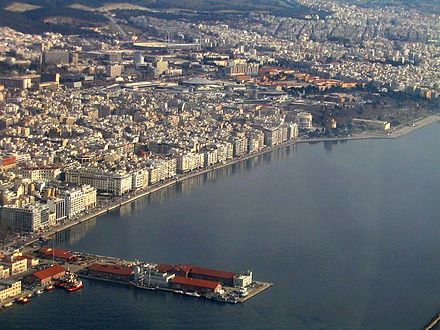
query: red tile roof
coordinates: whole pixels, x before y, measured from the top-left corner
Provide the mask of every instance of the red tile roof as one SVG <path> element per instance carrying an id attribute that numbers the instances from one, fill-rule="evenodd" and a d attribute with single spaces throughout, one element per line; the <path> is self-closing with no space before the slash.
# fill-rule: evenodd
<path id="1" fill-rule="evenodd" d="M 114 275 L 129 276 L 133 274 L 134 270 L 131 268 L 126 266 L 122 266 L 110 264 L 100 264 L 96 263 L 91 265 L 86 269 L 97 272 L 113 274 Z"/>
<path id="2" fill-rule="evenodd" d="M 73 257 L 74 255 L 68 251 L 59 249 L 53 249 L 48 247 L 44 247 L 42 248 L 41 248 L 40 252 L 46 256 L 54 256 L 55 258 L 64 259 L 68 260 L 69 259 Z"/>
<path id="3" fill-rule="evenodd" d="M 60 265 L 54 265 L 54 266 L 44 269 L 40 271 L 35 272 L 33 275 L 41 280 L 49 278 L 51 278 L 56 275 L 60 274 L 66 271 L 66 269 Z"/>
<path id="4" fill-rule="evenodd" d="M 176 276 L 171 280 L 174 283 L 189 286 L 215 290 L 219 285 L 221 286 L 219 282 L 189 278 L 186 277 Z"/>
<path id="5" fill-rule="evenodd" d="M 218 270 L 216 270 L 205 268 L 194 266 L 191 269 L 190 275 L 191 274 L 201 275 L 223 279 L 232 279 L 236 274 L 236 273 Z"/>

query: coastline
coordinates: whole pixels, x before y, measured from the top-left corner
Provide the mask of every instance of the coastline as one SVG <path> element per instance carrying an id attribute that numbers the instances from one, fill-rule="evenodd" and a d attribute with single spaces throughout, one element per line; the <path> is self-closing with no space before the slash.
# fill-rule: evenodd
<path id="1" fill-rule="evenodd" d="M 54 227 L 40 234 L 49 237 L 89 220 L 93 219 L 127 204 L 149 195 L 155 192 L 191 178 L 247 160 L 277 150 L 299 143 L 312 143 L 336 141 L 362 140 L 369 139 L 395 139 L 440 121 L 440 115 L 432 115 L 427 117 L 417 119 L 405 125 L 401 125 L 393 129 L 386 133 L 366 134 L 363 133 L 347 137 L 335 138 L 296 139 L 290 140 L 272 147 L 267 147 L 257 152 L 240 157 L 234 158 L 224 163 L 218 164 L 190 173 L 179 175 L 172 179 L 145 188 L 138 191 L 131 192 L 126 195 L 119 197 L 117 201 L 110 202 L 109 204 L 97 207 L 96 210 L 56 227 Z M 22 246 L 27 246 L 38 242 L 40 238 L 32 238 L 27 241 L 21 242 Z M 2 248 L 7 248 L 17 244 L 17 241 L 12 241 Z"/>

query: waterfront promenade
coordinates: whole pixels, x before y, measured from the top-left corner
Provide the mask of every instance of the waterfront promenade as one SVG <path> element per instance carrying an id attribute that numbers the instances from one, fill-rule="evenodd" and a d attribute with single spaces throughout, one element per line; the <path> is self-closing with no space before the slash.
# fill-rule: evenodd
<path id="1" fill-rule="evenodd" d="M 5 244 L 3 248 L 6 249 L 12 246 L 20 244 L 24 246 L 33 244 L 38 241 L 40 235 L 48 237 L 81 223 L 97 217 L 150 194 L 178 183 L 200 175 L 250 159 L 297 143 L 314 143 L 332 141 L 342 141 L 372 139 L 395 139 L 432 124 L 440 121 L 440 115 L 432 115 L 430 116 L 416 119 L 404 125 L 401 125 L 386 132 L 374 133 L 367 132 L 345 137 L 329 138 L 301 138 L 287 141 L 278 145 L 271 147 L 267 147 L 258 152 L 253 153 L 240 157 L 234 158 L 224 163 L 217 164 L 194 172 L 183 174 L 140 190 L 131 192 L 123 196 L 118 196 L 113 200 L 101 205 L 88 213 L 81 216 L 65 222 L 42 233 L 33 236 L 29 239 L 19 242 L 16 240 Z"/>

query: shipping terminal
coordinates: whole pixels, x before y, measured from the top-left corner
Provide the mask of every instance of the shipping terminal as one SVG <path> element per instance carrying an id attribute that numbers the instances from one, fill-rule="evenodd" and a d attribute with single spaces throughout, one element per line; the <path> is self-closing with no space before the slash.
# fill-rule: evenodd
<path id="1" fill-rule="evenodd" d="M 25 256 L 29 260 L 39 260 L 35 267 L 31 267 L 24 276 L 20 277 L 24 290 L 12 297 L 1 302 L 3 308 L 11 306 L 13 302 L 23 304 L 29 302 L 31 297 L 56 288 L 61 288 L 68 292 L 73 292 L 84 288 L 84 284 L 81 278 L 85 279 L 110 282 L 116 285 L 125 285 L 148 291 L 163 291 L 195 298 L 202 298 L 217 302 L 233 304 L 244 302 L 272 286 L 274 284 L 254 280 L 252 270 L 238 273 L 206 268 L 190 264 L 161 264 L 144 262 L 137 260 L 129 261 L 118 258 L 95 255 L 52 248 L 44 247 Z"/>

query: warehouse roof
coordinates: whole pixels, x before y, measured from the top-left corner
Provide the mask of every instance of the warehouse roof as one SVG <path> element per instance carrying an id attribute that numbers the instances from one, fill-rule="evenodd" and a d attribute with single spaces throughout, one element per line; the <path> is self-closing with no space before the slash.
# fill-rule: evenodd
<path id="1" fill-rule="evenodd" d="M 215 290 L 220 284 L 219 282 L 204 280 L 190 278 L 178 276 L 175 276 L 171 281 L 174 283 L 196 287 Z"/>
<path id="2" fill-rule="evenodd" d="M 44 247 L 39 251 L 46 256 L 53 256 L 56 258 L 70 260 L 74 255 L 68 251 L 60 249 L 54 249 L 46 247 Z"/>
<path id="3" fill-rule="evenodd" d="M 201 275 L 223 279 L 229 279 L 233 278 L 236 274 L 236 273 L 218 270 L 209 269 L 196 266 L 192 266 L 191 270 L 191 274 Z"/>
<path id="4" fill-rule="evenodd" d="M 102 264 L 96 263 L 91 265 L 86 269 L 93 271 L 104 273 L 107 273 L 116 275 L 129 276 L 133 274 L 133 269 L 129 267 L 125 266 L 116 265 L 108 264 Z"/>
<path id="5" fill-rule="evenodd" d="M 50 278 L 66 271 L 66 269 L 60 265 L 55 265 L 50 267 L 49 267 L 40 271 L 35 272 L 33 275 L 41 280 L 48 278 Z"/>

